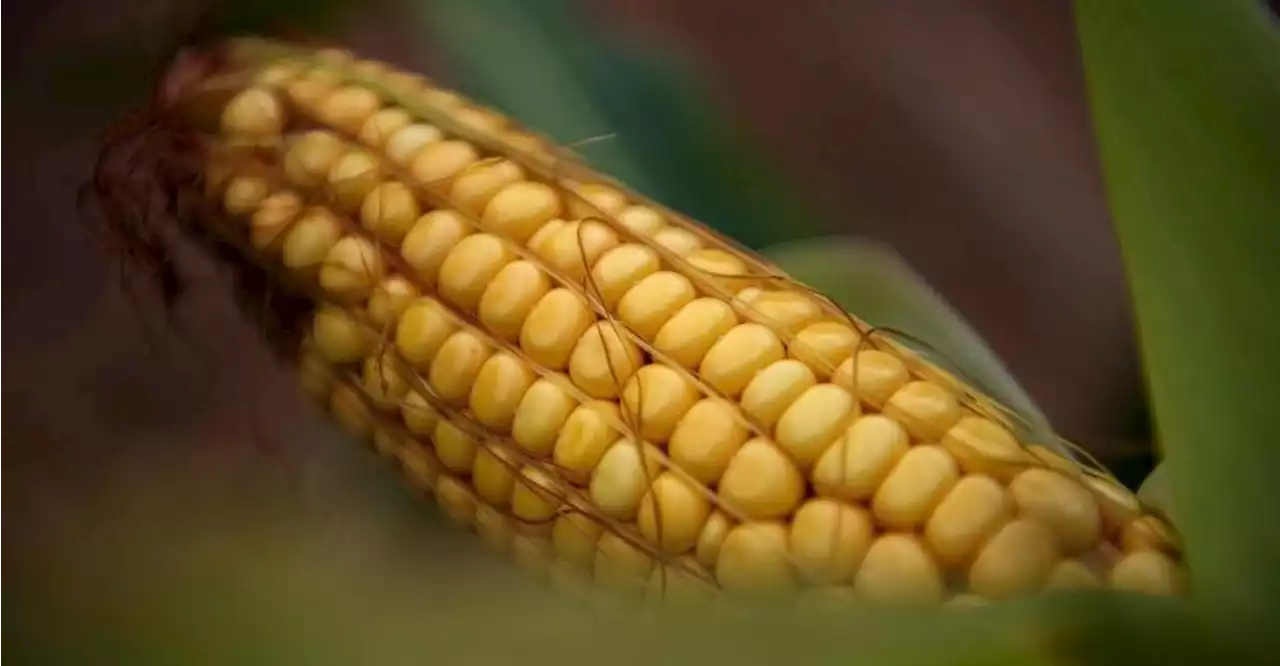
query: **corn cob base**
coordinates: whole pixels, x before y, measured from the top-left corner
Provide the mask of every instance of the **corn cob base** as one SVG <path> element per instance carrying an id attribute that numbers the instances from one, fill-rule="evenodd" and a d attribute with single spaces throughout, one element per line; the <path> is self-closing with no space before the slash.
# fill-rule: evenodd
<path id="1" fill-rule="evenodd" d="M 339 51 L 244 39 L 223 48 L 225 59 L 162 100 L 162 122 L 199 161 L 181 177 L 162 176 L 170 200 L 198 201 L 179 210 L 232 261 L 255 266 L 296 305 L 291 314 L 268 312 L 297 363 L 305 392 L 348 430 L 396 463 L 413 486 L 436 499 L 445 514 L 536 574 L 570 590 L 604 590 L 650 600 L 851 598 L 934 603 L 1008 598 L 1057 588 L 1100 586 L 1157 594 L 1179 593 L 1184 583 L 1180 556 L 1172 529 L 1106 475 L 1019 438 L 1016 417 L 722 237 L 596 173 L 542 137 L 421 77 Z"/>

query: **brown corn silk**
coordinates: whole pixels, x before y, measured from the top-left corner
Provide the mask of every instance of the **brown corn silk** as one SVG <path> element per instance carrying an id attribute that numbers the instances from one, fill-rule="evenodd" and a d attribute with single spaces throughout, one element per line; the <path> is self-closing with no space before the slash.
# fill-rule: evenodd
<path id="1" fill-rule="evenodd" d="M 1183 567 L 1174 531 L 1104 471 L 1059 454 L 1061 442 L 1030 442 L 1017 415 L 729 240 L 595 172 L 572 154 L 510 119 L 411 73 L 344 52 L 255 39 L 228 42 L 198 66 L 173 74 L 153 108 L 125 134 L 137 139 L 126 170 L 110 166 L 123 141 L 107 146 L 94 185 L 126 247 L 159 266 L 155 218 L 176 222 L 236 269 L 239 293 L 279 351 L 295 362 L 305 392 L 345 428 L 398 467 L 414 488 L 436 499 L 445 515 L 559 588 L 652 600 L 819 599 L 964 603 L 1064 588 L 1105 586 L 1160 595 L 1182 591 Z M 163 205 L 144 204 L 148 181 Z"/>

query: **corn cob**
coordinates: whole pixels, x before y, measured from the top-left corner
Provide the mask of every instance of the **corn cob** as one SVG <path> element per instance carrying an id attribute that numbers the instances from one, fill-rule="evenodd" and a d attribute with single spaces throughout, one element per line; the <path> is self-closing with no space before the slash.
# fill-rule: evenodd
<path id="1" fill-rule="evenodd" d="M 1009 411 L 714 232 L 612 181 L 518 123 L 416 75 L 340 51 L 245 39 L 226 47 L 227 59 L 165 104 L 166 123 L 196 132 L 196 182 L 182 185 L 204 198 L 194 224 L 309 303 L 304 334 L 294 350 L 304 391 L 342 426 L 396 464 L 414 487 L 437 500 L 444 514 L 535 573 L 569 590 L 598 589 L 649 599 L 842 599 L 960 604 L 1070 587 L 1098 587 L 1168 595 L 1182 591 L 1184 572 L 1174 530 L 1107 475 L 1027 440 Z"/>

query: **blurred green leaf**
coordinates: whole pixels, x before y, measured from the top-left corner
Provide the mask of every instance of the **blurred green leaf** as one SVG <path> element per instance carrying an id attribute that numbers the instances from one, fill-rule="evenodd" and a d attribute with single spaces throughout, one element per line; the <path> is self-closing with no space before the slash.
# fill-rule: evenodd
<path id="1" fill-rule="evenodd" d="M 1079 0 L 1076 11 L 1087 84 L 1111 208 L 1129 278 L 1151 400 L 1196 593 L 1224 617 L 1265 618 L 1280 605 L 1280 531 L 1270 527 L 1265 513 L 1280 505 L 1280 486 L 1275 483 L 1280 451 L 1274 439 L 1275 414 L 1280 402 L 1280 350 L 1275 343 L 1280 307 L 1275 291 L 1280 279 L 1280 75 L 1280 32 L 1262 2 L 1241 0 Z"/>

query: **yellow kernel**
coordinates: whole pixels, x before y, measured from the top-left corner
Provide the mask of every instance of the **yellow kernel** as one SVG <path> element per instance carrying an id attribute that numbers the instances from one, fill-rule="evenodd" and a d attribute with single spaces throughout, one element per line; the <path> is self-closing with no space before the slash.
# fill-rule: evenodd
<path id="1" fill-rule="evenodd" d="M 481 367 L 493 351 L 483 338 L 470 330 L 459 330 L 449 337 L 440 348 L 438 353 L 431 363 L 427 381 L 442 400 L 455 403 L 462 403 L 466 401 Z"/>
<path id="2" fill-rule="evenodd" d="M 523 179 L 524 171 L 517 163 L 504 159 L 481 161 L 468 167 L 460 173 L 453 183 L 449 195 L 450 203 L 458 210 L 470 216 L 478 216 L 497 193 L 505 187 Z"/>
<path id="3" fill-rule="evenodd" d="M 1039 444 L 1033 445 L 1027 447 L 1027 453 L 1036 460 L 1054 469 L 1071 473 L 1079 469 L 1079 466 L 1058 452 Z"/>
<path id="4" fill-rule="evenodd" d="M 348 311 L 339 307 L 330 305 L 321 305 L 314 316 L 312 334 L 312 338 L 316 349 L 324 360 L 333 365 L 341 365 L 355 362 L 365 357 L 371 349 L 374 341 L 369 331 Z"/>
<path id="5" fill-rule="evenodd" d="M 282 62 L 268 67 L 260 71 L 254 78 L 255 84 L 276 88 L 282 87 L 297 77 L 303 72 L 300 64 L 291 62 Z"/>
<path id="6" fill-rule="evenodd" d="M 738 323 L 737 317 L 730 305 L 718 299 L 706 297 L 690 301 L 673 314 L 658 331 L 653 341 L 655 349 L 670 357 L 671 361 L 687 368 L 696 368 L 714 344 Z"/>
<path id="7" fill-rule="evenodd" d="M 627 383 L 622 394 L 622 404 L 635 421 L 641 437 L 658 443 L 667 442 L 679 421 L 698 399 L 700 394 L 696 386 L 674 369 L 660 364 L 650 364 L 639 369 Z"/>
<path id="8" fill-rule="evenodd" d="M 876 517 L 881 523 L 891 528 L 904 529 L 923 524 L 938 504 L 959 480 L 960 470 L 956 462 L 946 450 L 936 445 L 920 445 L 912 448 L 904 454 L 875 493 L 872 506 Z"/>
<path id="9" fill-rule="evenodd" d="M 555 236 L 557 232 L 567 224 L 565 221 L 558 219 L 552 219 L 537 230 L 529 239 L 526 244 L 529 249 L 533 250 L 535 254 L 541 253 L 544 246 Z"/>
<path id="10" fill-rule="evenodd" d="M 1047 582 L 1047 588 L 1062 590 L 1072 589 L 1093 588 L 1099 586 L 1101 582 L 1093 571 L 1078 560 L 1066 560 L 1059 563 L 1052 571 Z"/>
<path id="11" fill-rule="evenodd" d="M 414 270 L 417 276 L 429 284 L 435 284 L 442 264 L 454 247 L 472 232 L 472 227 L 464 218 L 455 211 L 440 209 L 426 213 L 417 219 L 402 240 L 401 255 Z"/>
<path id="12" fill-rule="evenodd" d="M 1110 574 L 1109 583 L 1114 589 L 1145 594 L 1165 596 L 1177 594 L 1182 588 L 1181 573 L 1177 564 L 1168 556 L 1158 551 L 1150 550 L 1143 550 L 1129 553 L 1115 565 Z"/>
<path id="13" fill-rule="evenodd" d="M 367 152 L 356 150 L 347 153 L 337 162 L 329 172 L 327 178 L 331 197 L 340 209 L 347 211 L 359 210 L 368 195 L 380 182 L 380 174 L 377 160 Z"/>
<path id="14" fill-rule="evenodd" d="M 620 223 L 632 232 L 642 237 L 650 237 L 666 224 L 665 219 L 658 211 L 643 205 L 634 205 L 625 208 L 617 213 L 616 217 Z"/>
<path id="15" fill-rule="evenodd" d="M 1123 529 L 1121 540 L 1123 548 L 1126 552 L 1136 552 L 1144 550 L 1151 550 L 1166 551 L 1173 550 L 1174 536 L 1166 525 L 1158 517 L 1147 515 L 1136 518 Z"/>
<path id="16" fill-rule="evenodd" d="M 599 540 L 604 532 L 604 527 L 598 522 L 589 518 L 584 513 L 572 512 L 559 516 L 554 523 L 551 535 L 552 547 L 558 557 L 576 566 L 583 568 L 590 567 L 593 563 Z"/>
<path id="17" fill-rule="evenodd" d="M 467 474 L 471 472 L 480 447 L 475 439 L 448 420 L 440 420 L 432 437 L 437 458 L 445 468 L 457 474 Z"/>
<path id="18" fill-rule="evenodd" d="M 512 423 L 512 437 L 526 453 L 537 456 L 550 455 L 561 430 L 577 404 L 573 397 L 553 380 L 544 378 L 535 381 L 521 399 Z"/>
<path id="19" fill-rule="evenodd" d="M 314 111 L 325 97 L 335 86 L 336 82 L 325 77 L 317 76 L 315 72 L 311 72 L 289 83 L 285 89 L 287 95 L 295 106 L 306 111 Z"/>
<path id="20" fill-rule="evenodd" d="M 340 240 L 331 248 L 320 269 L 319 278 L 320 286 L 336 300 L 348 304 L 357 304 L 367 299 L 375 286 L 384 276 L 385 268 L 381 252 L 373 242 L 361 236 L 349 235 Z"/>
<path id="21" fill-rule="evenodd" d="M 794 359 L 784 359 L 773 363 L 756 373 L 742 393 L 740 403 L 744 413 L 754 418 L 767 428 L 772 429 L 782 416 L 800 397 L 817 384 L 816 376 L 808 366 Z"/>
<path id="22" fill-rule="evenodd" d="M 441 475 L 436 482 L 436 496 L 443 512 L 447 518 L 457 524 L 468 526 L 474 523 L 478 502 L 470 487 L 464 482 L 452 477 Z"/>
<path id="23" fill-rule="evenodd" d="M 869 515 L 864 509 L 830 499 L 814 499 L 805 503 L 797 510 L 790 527 L 789 542 L 791 554 L 802 577 L 811 582 L 829 585 L 850 582 L 868 550 L 874 535 L 874 526 Z"/>
<path id="24" fill-rule="evenodd" d="M 419 371 L 428 369 L 447 339 L 457 330 L 458 326 L 443 305 L 434 299 L 423 297 L 416 300 L 404 311 L 396 327 L 395 346 L 407 362 Z"/>
<path id="25" fill-rule="evenodd" d="M 657 477 L 640 502 L 637 524 L 642 535 L 666 553 L 683 553 L 694 548 L 700 533 L 711 512 L 711 505 L 703 489 L 669 470 Z"/>
<path id="26" fill-rule="evenodd" d="M 454 111 L 454 120 L 465 127 L 478 131 L 493 132 L 500 130 L 507 122 L 505 118 L 494 112 L 478 107 L 460 108 Z"/>
<path id="27" fill-rule="evenodd" d="M 591 326 L 579 339 L 570 356 L 568 365 L 569 375 L 573 382 L 588 395 L 594 398 L 604 399 L 617 397 L 628 381 L 643 364 L 643 357 L 638 346 L 624 335 L 622 325 L 609 321 L 599 321 Z"/>
<path id="28" fill-rule="evenodd" d="M 412 118 L 405 110 L 397 108 L 386 108 L 376 112 L 365 121 L 358 133 L 357 137 L 360 142 L 372 148 L 378 149 L 384 147 L 395 133 L 406 127 L 412 122 Z"/>
<path id="29" fill-rule="evenodd" d="M 805 480 L 800 471 L 784 453 L 767 440 L 756 438 L 745 442 L 731 460 L 718 485 L 719 495 L 726 505 L 746 516 L 755 519 L 781 518 L 789 515 L 802 500 L 805 489 Z"/>
<path id="30" fill-rule="evenodd" d="M 702 247 L 703 243 L 702 239 L 696 234 L 683 228 L 673 225 L 669 225 L 655 232 L 652 237 L 655 243 L 678 255 L 686 255 Z"/>
<path id="31" fill-rule="evenodd" d="M 282 191 L 272 195 L 263 200 L 251 219 L 250 239 L 253 246 L 260 250 L 278 246 L 292 223 L 303 210 L 303 202 L 300 196 L 291 191 Z"/>
<path id="32" fill-rule="evenodd" d="M 975 592 L 994 599 L 1003 599 L 1030 593 L 1042 588 L 1059 559 L 1058 547 L 1054 535 L 1044 523 L 1034 519 L 1020 518 L 1007 524 L 991 538 L 978 555 L 969 571 L 969 585 Z"/>
<path id="33" fill-rule="evenodd" d="M 598 464 L 605 452 L 617 439 L 619 434 L 614 425 L 619 416 L 617 404 L 604 401 L 590 401 L 577 406 L 565 421 L 554 445 L 553 460 L 575 480 L 583 480 Z"/>
<path id="34" fill-rule="evenodd" d="M 508 341 L 517 341 L 525 321 L 535 306 L 551 288 L 550 279 L 538 266 L 526 260 L 516 260 L 503 267 L 484 290 L 478 305 L 478 312 L 481 323 L 498 337 Z"/>
<path id="35" fill-rule="evenodd" d="M 885 405 L 883 413 L 900 421 L 915 438 L 924 441 L 938 441 L 954 425 L 961 419 L 962 409 L 955 397 L 945 389 L 937 384 L 922 379 L 907 384 L 893 394 Z"/>
<path id="36" fill-rule="evenodd" d="M 320 121 L 336 128 L 352 134 L 358 133 L 368 119 L 382 106 L 376 94 L 369 90 L 359 86 L 349 85 L 338 89 L 319 102 L 317 113 Z"/>
<path id="37" fill-rule="evenodd" d="M 947 566 L 960 566 L 969 564 L 985 541 L 1013 517 L 1015 507 L 1004 486 L 990 477 L 979 475 L 970 475 L 959 480 L 934 511 L 925 525 L 924 535 L 936 557 Z"/>
<path id="38" fill-rule="evenodd" d="M 254 87 L 243 90 L 232 98 L 223 109 L 220 122 L 222 133 L 231 138 L 255 140 L 276 137 L 282 132 L 284 124 L 284 113 L 282 105 L 273 92 L 267 89 Z"/>
<path id="39" fill-rule="evenodd" d="M 657 459 L 644 449 L 648 444 L 624 437 L 613 442 L 603 454 L 592 472 L 588 488 L 591 499 L 602 513 L 615 519 L 629 521 L 635 518 L 642 497 L 659 471 Z"/>
<path id="40" fill-rule="evenodd" d="M 715 248 L 705 248 L 692 251 L 685 257 L 685 261 L 693 268 L 702 273 L 702 277 L 710 279 L 713 283 L 731 285 L 736 282 L 727 278 L 746 276 L 749 271 L 746 262 L 736 255 L 730 252 Z"/>
<path id="41" fill-rule="evenodd" d="M 470 391 L 469 405 L 472 414 L 478 422 L 500 433 L 505 433 L 509 431 L 521 400 L 536 378 L 532 369 L 523 361 L 508 352 L 500 352 L 489 358 L 481 368 Z"/>
<path id="42" fill-rule="evenodd" d="M 330 409 L 335 419 L 346 432 L 362 440 L 368 439 L 372 435 L 373 425 L 371 412 L 357 390 L 349 385 L 342 384 L 335 387 L 330 404 Z"/>
<path id="43" fill-rule="evenodd" d="M 224 197 L 224 208 L 228 214 L 237 216 L 246 215 L 255 211 L 270 194 L 270 187 L 266 179 L 250 176 L 233 177 L 228 184 Z"/>
<path id="44" fill-rule="evenodd" d="M 408 384 L 397 359 L 392 354 L 385 353 L 367 357 L 362 369 L 362 387 L 370 402 L 381 409 L 393 411 L 409 391 Z"/>
<path id="45" fill-rule="evenodd" d="M 784 357 L 783 343 L 772 330 L 758 323 L 743 323 L 732 328 L 713 344 L 700 363 L 699 376 L 710 385 L 731 398 L 740 395 L 757 372 Z"/>
<path id="46" fill-rule="evenodd" d="M 660 259 L 650 247 L 638 244 L 624 244 L 613 248 L 603 253 L 593 265 L 590 274 L 593 290 L 589 292 L 598 295 L 602 303 L 608 308 L 613 309 L 625 293 L 646 277 L 660 270 Z M 529 243 L 533 248 L 533 240 Z"/>
<path id="47" fill-rule="evenodd" d="M 341 140 L 329 132 L 321 131 L 309 131 L 302 135 L 289 146 L 284 157 L 284 174 L 287 181 L 297 187 L 309 190 L 318 188 L 326 182 L 329 173 L 334 165 L 348 150 Z"/>
<path id="48" fill-rule="evenodd" d="M 591 217 L 598 217 L 618 214 L 627 204 L 627 198 L 623 193 L 609 186 L 593 183 L 588 183 L 577 189 L 568 206 L 569 217 L 576 220 Z"/>
<path id="49" fill-rule="evenodd" d="M 669 271 L 658 271 L 647 276 L 626 292 L 619 301 L 616 313 L 618 319 L 626 324 L 645 340 L 652 340 L 673 315 L 696 297 L 696 292 L 691 282 L 685 276 Z"/>
<path id="50" fill-rule="evenodd" d="M 910 440 L 904 428 L 895 420 L 882 415 L 866 415 L 856 419 L 846 431 L 844 437 L 834 442 L 819 459 L 812 474 L 815 490 L 821 495 L 849 501 L 865 500 L 871 497 L 910 448 Z"/>
<path id="51" fill-rule="evenodd" d="M 827 321 L 813 324 L 803 328 L 787 346 L 790 357 L 801 361 L 813 369 L 819 378 L 825 379 L 833 373 L 841 362 L 852 357 L 860 339 L 858 333 L 850 326 L 842 322 Z"/>
<path id="52" fill-rule="evenodd" d="M 575 283 L 582 283 L 589 270 L 605 252 L 618 245 L 617 235 L 605 224 L 596 221 L 568 222 L 561 226 L 539 246 L 538 253 L 552 269 L 557 270 Z"/>
<path id="53" fill-rule="evenodd" d="M 680 420 L 670 438 L 668 449 L 671 460 L 695 479 L 705 484 L 713 484 L 721 478 L 733 457 L 749 437 L 748 429 L 741 421 L 734 406 L 719 399 L 705 398 L 693 405 Z"/>
<path id="54" fill-rule="evenodd" d="M 282 263 L 288 268 L 302 272 L 313 270 L 323 263 L 330 250 L 341 239 L 343 231 L 341 224 L 330 212 L 322 208 L 315 208 L 304 214 L 287 232 L 281 249 Z"/>
<path id="55" fill-rule="evenodd" d="M 491 234 L 481 233 L 465 237 L 448 253 L 441 265 L 439 275 L 439 291 L 442 297 L 457 306 L 473 311 L 477 308 L 483 293 L 501 269 L 513 260 L 515 255 L 502 239 Z"/>
<path id="56" fill-rule="evenodd" d="M 784 412 L 777 422 L 775 430 L 775 440 L 804 469 L 811 468 L 833 442 L 843 434 L 855 416 L 856 404 L 852 394 L 833 384 L 817 384 L 806 389 Z"/>
<path id="57" fill-rule="evenodd" d="M 442 141 L 444 137 L 440 130 L 431 125 L 421 124 L 410 124 L 392 133 L 385 143 L 384 151 L 387 157 L 392 163 L 400 167 L 409 167 L 428 146 Z"/>
<path id="58" fill-rule="evenodd" d="M 381 281 L 374 290 L 369 299 L 367 307 L 370 320 L 377 326 L 386 327 L 394 327 L 400 316 L 419 295 L 417 288 L 410 282 L 401 276 L 392 276 Z"/>
<path id="59" fill-rule="evenodd" d="M 362 225 L 381 238 L 392 244 L 400 244 L 418 221 L 420 210 L 412 191 L 402 183 L 395 181 L 388 181 L 375 186 L 363 200 L 360 211 Z"/>
<path id="60" fill-rule="evenodd" d="M 509 504 L 514 488 L 514 480 L 513 469 L 518 469 L 515 459 L 509 452 L 497 446 L 480 446 L 473 463 L 471 472 L 473 485 L 478 496 L 490 505 L 504 508 Z"/>
<path id="61" fill-rule="evenodd" d="M 562 209 L 558 193 L 551 187 L 543 183 L 530 181 L 520 181 L 505 186 L 489 201 L 483 211 L 482 220 L 487 230 L 524 244 L 547 222 L 560 217 Z"/>
<path id="62" fill-rule="evenodd" d="M 738 301 L 744 305 L 744 318 L 763 324 L 771 329 L 793 335 L 823 318 L 824 314 L 818 302 L 810 295 L 796 291 L 777 290 L 756 292 L 746 299 L 739 293 Z"/>
<path id="63" fill-rule="evenodd" d="M 594 573 L 595 581 L 604 588 L 619 591 L 641 593 L 654 564 L 649 555 L 638 549 L 621 536 L 612 532 L 606 532 L 599 541 L 597 554 L 594 564 Z"/>
<path id="64" fill-rule="evenodd" d="M 562 498 L 555 479 L 546 472 L 529 464 L 522 468 L 513 491 L 511 503 L 512 513 L 517 517 L 527 521 L 546 521 L 555 516 Z"/>
<path id="65" fill-rule="evenodd" d="M 456 140 L 444 140 L 429 143 L 418 152 L 409 167 L 410 173 L 414 180 L 415 184 L 441 193 L 448 192 L 454 178 L 468 166 L 479 160 L 480 156 L 474 146 L 464 141 Z"/>
<path id="66" fill-rule="evenodd" d="M 948 430 L 942 440 L 942 444 L 957 460 L 963 470 L 969 473 L 980 473 L 989 475 L 1003 482 L 1011 480 L 1030 459 L 1010 432 L 1003 426 L 990 419 L 974 416 L 966 416 Z"/>
<path id="67" fill-rule="evenodd" d="M 581 337 L 595 320 L 594 314 L 580 296 L 565 288 L 557 288 L 550 291 L 538 301 L 526 319 L 520 333 L 519 342 L 521 349 L 534 361 L 554 370 L 562 370 L 567 366 L 571 353 Z"/>
<path id="68" fill-rule="evenodd" d="M 886 602 L 929 603 L 940 602 L 944 595 L 944 582 L 941 572 L 918 537 L 910 534 L 888 533 L 877 538 L 868 549 L 854 580 L 854 588 L 857 595 L 864 600 Z"/>
<path id="69" fill-rule="evenodd" d="M 878 350 L 863 350 L 840 364 L 832 378 L 831 382 L 848 389 L 856 388 L 856 393 L 859 399 L 877 408 L 882 408 L 889 398 L 910 381 L 910 375 L 904 363 L 894 355 Z"/>
<path id="70" fill-rule="evenodd" d="M 481 502 L 478 506 L 474 517 L 476 532 L 482 541 L 498 552 L 503 553 L 510 549 L 515 533 L 509 521 L 497 509 Z"/>
<path id="71" fill-rule="evenodd" d="M 699 534 L 695 547 L 695 558 L 705 566 L 712 567 L 716 564 L 723 543 L 733 525 L 732 521 L 723 512 L 717 511 L 711 514 L 704 524 Z"/>
<path id="72" fill-rule="evenodd" d="M 1099 504 L 1104 532 L 1109 536 L 1121 534 L 1125 526 L 1138 517 L 1141 512 L 1141 505 L 1135 494 L 1122 486 L 1104 479 L 1089 475 L 1086 481 Z"/>
<path id="73" fill-rule="evenodd" d="M 426 436 L 433 433 L 440 419 L 440 415 L 420 393 L 410 392 L 403 400 L 401 406 L 401 416 L 408 430 L 413 434 Z"/>
<path id="74" fill-rule="evenodd" d="M 1101 535 L 1101 515 L 1098 504 L 1089 490 L 1078 482 L 1056 471 L 1031 467 L 1014 478 L 1009 487 L 1018 505 L 1022 515 L 1037 517 L 1051 527 L 1066 550 L 1076 552 L 1086 549 L 1096 543 Z"/>
<path id="75" fill-rule="evenodd" d="M 788 530 L 783 524 L 775 522 L 752 522 L 736 526 L 729 531 L 719 551 L 715 567 L 715 574 L 718 582 L 726 591 L 753 597 L 776 597 L 793 591 L 797 583 L 788 552 Z"/>

